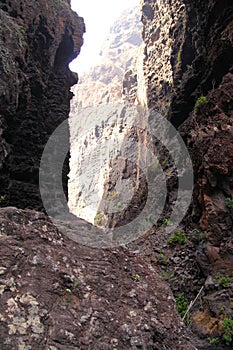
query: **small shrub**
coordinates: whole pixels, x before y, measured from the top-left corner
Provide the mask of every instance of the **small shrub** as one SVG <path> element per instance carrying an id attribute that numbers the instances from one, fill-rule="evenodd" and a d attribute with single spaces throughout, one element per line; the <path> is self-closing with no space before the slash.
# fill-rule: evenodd
<path id="1" fill-rule="evenodd" d="M 210 344 L 216 344 L 219 340 L 219 338 L 208 338 Z"/>
<path id="2" fill-rule="evenodd" d="M 176 299 L 176 304 L 178 312 L 181 318 L 182 317 L 185 315 L 185 314 L 188 307 L 188 302 L 187 298 L 186 298 L 184 293 L 179 293 Z"/>
<path id="3" fill-rule="evenodd" d="M 164 219 L 163 221 L 163 225 L 166 226 L 170 225 L 171 223 L 172 222 L 168 219 Z"/>
<path id="4" fill-rule="evenodd" d="M 233 208 L 233 199 L 229 198 L 226 198 L 225 200 L 225 204 L 227 208 Z"/>
<path id="5" fill-rule="evenodd" d="M 171 245 L 178 244 L 184 244 L 188 242 L 188 240 L 184 233 L 180 231 L 174 231 L 173 235 L 169 238 L 167 242 L 169 242 L 167 243 Z"/>
<path id="6" fill-rule="evenodd" d="M 220 273 L 217 273 L 213 279 L 214 281 L 218 281 L 216 282 L 221 286 L 225 288 L 229 287 L 233 282 L 233 278 L 227 275 L 223 276 L 220 275 Z"/>
<path id="7" fill-rule="evenodd" d="M 158 262 L 162 264 L 163 265 L 167 265 L 168 263 L 168 259 L 164 253 L 161 253 L 157 255 Z"/>
<path id="8" fill-rule="evenodd" d="M 103 214 L 99 213 L 97 213 L 94 219 L 94 224 L 98 226 L 100 226 L 102 222 L 103 218 Z"/>
<path id="9" fill-rule="evenodd" d="M 204 96 L 200 96 L 197 100 L 194 107 L 194 111 L 198 111 L 197 110 L 200 106 L 204 106 L 208 102 L 206 97 Z"/>
<path id="10" fill-rule="evenodd" d="M 226 288 L 230 286 L 231 283 L 232 285 L 233 281 L 233 278 L 232 278 L 228 276 L 223 276 L 218 279 L 218 283 L 222 286 Z"/>
<path id="11" fill-rule="evenodd" d="M 229 345 L 232 343 L 233 339 L 233 319 L 229 318 L 225 318 L 223 319 L 222 328 L 224 333 L 223 334 L 223 338 L 228 346 Z"/>
<path id="12" fill-rule="evenodd" d="M 140 275 L 139 274 L 135 274 L 134 279 L 137 281 L 141 280 L 140 279 Z"/>

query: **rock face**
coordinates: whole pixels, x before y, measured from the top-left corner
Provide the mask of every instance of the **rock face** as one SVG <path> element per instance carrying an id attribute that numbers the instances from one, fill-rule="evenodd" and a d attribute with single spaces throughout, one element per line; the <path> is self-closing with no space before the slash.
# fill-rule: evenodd
<path id="1" fill-rule="evenodd" d="M 128 113 L 124 106 L 118 103 L 125 101 L 135 102 L 137 95 L 137 86 L 138 82 L 137 71 L 138 61 L 143 62 L 139 59 L 142 49 L 138 46 L 142 43 L 141 34 L 141 25 L 139 8 L 130 8 L 124 12 L 112 27 L 109 36 L 103 45 L 101 65 L 93 67 L 90 71 L 83 75 L 77 85 L 73 89 L 75 95 L 71 104 L 70 122 L 71 140 L 71 152 L 69 182 L 69 205 L 73 213 L 93 223 L 104 193 L 104 184 L 108 180 L 111 169 L 109 160 L 119 156 L 121 145 L 134 119 L 132 112 Z M 112 150 L 108 155 L 104 150 L 106 146 L 106 140 Z M 102 154 L 106 159 L 101 163 Z"/>
<path id="2" fill-rule="evenodd" d="M 84 107 L 96 106 L 100 104 L 105 104 L 109 102 L 119 102 L 122 97 L 123 88 L 122 83 L 126 71 L 134 66 L 139 47 L 142 42 L 141 32 L 142 26 L 140 19 L 140 12 L 138 6 L 124 11 L 111 28 L 109 36 L 105 39 L 101 53 L 101 63 L 97 66 L 95 66 L 85 73 L 81 74 L 79 82 L 73 89 L 75 96 L 71 104 L 71 115 L 76 116 Z"/>
<path id="3" fill-rule="evenodd" d="M 91 142 L 95 144 L 97 153 L 102 148 L 99 138 L 115 141 L 119 135 L 140 145 L 151 145 L 162 151 L 153 171 L 157 169 L 159 162 L 166 177 L 169 194 L 167 206 L 158 225 L 124 248 L 104 249 L 92 249 L 74 242 L 60 232 L 43 213 L 9 207 L 0 210 L 0 292 L 1 296 L 0 315 L 0 347 L 4 349 L 65 349 L 186 349 L 213 350 L 232 349 L 233 292 L 232 177 L 233 62 L 232 36 L 233 16 L 232 1 L 141 0 L 144 45 L 140 50 L 140 59 L 134 64 L 117 65 L 121 51 L 125 60 L 129 48 L 136 49 L 135 38 L 126 27 L 126 37 L 116 23 L 112 34 L 120 33 L 119 38 L 113 38 L 103 52 L 110 62 L 105 71 L 102 66 L 91 73 L 92 79 L 102 78 L 101 84 L 96 82 L 95 109 L 84 113 L 93 123 L 83 142 L 81 157 L 88 154 Z M 83 20 L 71 12 L 68 1 L 19 2 L 3 0 L 0 5 L 1 26 L 0 33 L 1 68 L 0 107 L 0 198 L 1 206 L 12 205 L 37 209 L 42 209 L 38 192 L 38 168 L 44 145 L 56 126 L 68 116 L 70 87 L 78 78 L 68 70 L 68 62 L 78 53 L 82 43 Z M 177 184 L 173 158 L 142 130 L 125 128 L 126 109 L 109 111 L 108 129 L 100 117 L 97 124 L 93 116 L 103 108 L 99 104 L 118 100 L 119 97 L 126 101 L 127 109 L 137 104 L 163 113 L 178 128 L 192 157 L 195 179 L 192 205 L 175 235 L 166 232 L 170 214 L 169 207 L 176 198 Z M 146 190 L 146 184 L 138 166 L 121 159 L 117 153 L 115 159 L 101 180 L 100 198 L 114 202 L 120 210 L 122 205 L 116 185 L 119 178 L 133 183 L 138 190 L 129 210 L 119 217 L 115 214 L 102 223 L 113 227 L 131 220 L 143 208 Z M 201 292 L 186 320 L 199 339 L 192 345 L 177 313 L 174 296 L 181 316 L 200 291 Z M 93 226 L 79 219 L 76 231 L 86 237 Z M 103 218 L 97 214 L 95 223 L 100 226 Z M 145 158 L 145 154 L 138 152 L 137 160 Z M 142 129 L 147 125 L 147 118 L 141 121 Z M 88 104 L 90 100 L 86 92 L 82 92 Z M 79 102 L 72 110 L 82 108 Z M 164 282 L 157 268 L 168 283 Z M 110 119 L 117 116 L 117 122 Z M 124 47 L 123 38 L 128 42 Z M 108 88 L 108 80 L 113 81 Z M 118 85 L 122 78 L 123 86 Z"/>
<path id="4" fill-rule="evenodd" d="M 69 1 L 61 0 L 42 0 L 31 3 L 30 1 L 11 1 L 3 0 L 0 5 L 1 28 L 0 33 L 0 69 L 1 73 L 0 82 L 0 158 L 1 206 L 12 205 L 22 208 L 42 209 L 38 188 L 38 177 L 40 160 L 43 150 L 48 138 L 57 126 L 68 117 L 69 109 L 69 102 L 71 98 L 70 87 L 77 82 L 77 76 L 71 72 L 68 67 L 69 62 L 76 57 L 83 42 L 82 36 L 84 31 L 84 20 L 71 11 Z M 67 188 L 66 170 L 64 174 L 64 188 Z"/>
<path id="5" fill-rule="evenodd" d="M 222 333 L 213 326 L 213 322 L 219 325 L 225 317 L 232 318 L 231 300 L 232 296 L 231 290 L 233 273 L 232 268 L 233 257 L 232 252 L 232 163 L 233 159 L 232 138 L 232 95 L 233 45 L 232 41 L 233 9 L 231 1 L 198 1 L 194 2 L 188 1 L 154 1 L 142 1 L 143 38 L 146 45 L 146 57 L 144 63 L 144 70 L 147 87 L 148 107 L 157 109 L 167 115 L 173 124 L 178 127 L 186 143 L 191 154 L 194 168 L 195 184 L 192 207 L 189 215 L 184 223 L 184 229 L 190 233 L 190 223 L 201 235 L 193 248 L 196 253 L 196 260 L 203 276 L 207 279 L 204 300 L 205 312 L 194 319 L 200 324 L 196 328 L 202 333 L 214 336 Z M 221 284 L 221 277 L 228 279 L 228 283 Z M 213 299 L 217 294 L 215 307 L 213 307 Z M 221 307 L 225 302 L 226 308 L 221 312 Z"/>
<path id="6" fill-rule="evenodd" d="M 0 285 L 1 302 L 0 311 L 0 322 L 1 326 L 0 341 L 1 348 L 6 350 L 17 349 L 48 349 L 52 350 L 65 349 L 100 349 L 158 349 L 191 350 L 196 349 L 187 339 L 187 335 L 177 314 L 173 297 L 168 286 L 164 283 L 158 273 L 139 257 L 124 249 L 108 250 L 98 250 L 80 246 L 59 233 L 47 217 L 40 213 L 28 210 L 24 211 L 13 208 L 0 209 L 1 254 L 0 271 L 1 276 Z"/>
<path id="7" fill-rule="evenodd" d="M 144 46 L 141 57 L 141 66 L 139 62 L 133 70 L 128 70 L 124 76 L 123 85 L 125 96 L 131 97 L 127 101 L 148 106 L 150 110 L 158 111 L 168 118 L 181 134 L 190 153 L 193 163 L 195 180 L 192 204 L 187 215 L 180 228 L 187 236 L 187 246 L 174 249 L 167 243 L 169 238 L 163 226 L 151 230 L 150 246 L 141 240 L 142 250 L 147 255 L 151 255 L 151 248 L 157 256 L 159 248 L 168 256 L 167 268 L 163 266 L 164 274 L 175 274 L 168 280 L 176 296 L 181 292 L 185 293 L 189 301 L 193 299 L 203 285 L 202 304 L 197 303 L 193 316 L 193 329 L 203 336 L 215 337 L 223 335 L 222 323 L 224 318 L 232 318 L 232 289 L 233 275 L 232 266 L 233 262 L 232 245 L 232 195 L 233 188 L 232 167 L 233 161 L 232 136 L 232 100 L 233 46 L 232 40 L 233 12 L 232 1 L 208 1 L 204 3 L 200 1 L 146 1 L 141 1 Z M 101 210 L 96 217 L 96 224 L 111 226 L 123 225 L 132 219 L 143 207 L 146 189 L 145 182 L 139 181 L 140 173 L 132 164 L 116 159 L 105 174 L 104 189 L 101 190 L 103 201 L 116 199 L 116 204 L 120 212 L 121 206 L 120 192 L 116 187 L 118 181 L 127 178 L 140 189 L 140 193 L 136 193 L 132 203 L 126 211 L 107 216 L 100 205 Z M 170 212 L 169 208 L 176 197 L 177 181 L 172 161 L 156 142 L 149 140 L 150 144 L 160 151 L 159 161 L 162 166 L 164 173 L 168 174 L 167 183 L 170 197 L 160 222 L 169 222 Z M 145 133 L 137 134 L 137 130 L 127 130 L 126 136 L 140 144 L 148 144 L 148 138 Z M 226 342 L 219 340 L 218 347 L 225 348 Z M 178 256 L 183 256 L 189 262 L 184 264 Z M 95 139 L 105 135 L 103 130 Z M 207 342 L 202 348 L 211 347 Z"/>

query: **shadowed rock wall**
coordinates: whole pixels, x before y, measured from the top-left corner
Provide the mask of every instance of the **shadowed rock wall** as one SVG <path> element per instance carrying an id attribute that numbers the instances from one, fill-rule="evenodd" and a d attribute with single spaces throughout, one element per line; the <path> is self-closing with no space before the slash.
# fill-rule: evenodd
<path id="1" fill-rule="evenodd" d="M 11 1 L 3 0 L 0 5 L 0 18 L 1 22 L 0 35 L 0 155 L 0 186 L 1 206 L 12 205 L 22 208 L 42 209 L 42 205 L 38 190 L 38 171 L 43 148 L 54 129 L 64 120 L 68 117 L 70 100 L 71 96 L 70 87 L 77 82 L 77 75 L 72 73 L 68 67 L 69 62 L 76 57 L 83 42 L 84 22 L 78 15 L 71 11 L 69 1 L 59 0 L 19 1 Z M 67 193 L 66 176 L 68 170 L 64 168 L 64 188 Z"/>

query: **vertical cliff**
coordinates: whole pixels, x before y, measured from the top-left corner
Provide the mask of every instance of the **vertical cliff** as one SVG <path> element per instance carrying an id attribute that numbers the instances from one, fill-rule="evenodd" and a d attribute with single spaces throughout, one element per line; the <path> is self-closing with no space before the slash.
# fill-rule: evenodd
<path id="1" fill-rule="evenodd" d="M 79 82 L 73 89 L 75 96 L 71 104 L 71 115 L 78 118 L 78 113 L 87 107 L 94 106 L 111 102 L 118 102 L 122 99 L 123 85 L 123 81 L 126 71 L 131 69 L 135 64 L 139 48 L 142 42 L 141 32 L 142 28 L 142 24 L 140 20 L 140 12 L 138 7 L 128 9 L 123 12 L 111 27 L 109 32 L 104 39 L 102 44 L 101 57 L 99 64 L 92 67 L 86 72 L 81 73 L 80 76 Z"/>
<path id="2" fill-rule="evenodd" d="M 70 2 L 63 0 L 41 0 L 33 2 L 27 1 L 11 1 L 3 0 L 0 5 L 0 18 L 1 22 L 0 35 L 0 122 L 0 186 L 1 206 L 12 205 L 22 208 L 28 207 L 41 210 L 42 206 L 38 190 L 39 165 L 44 146 L 54 129 L 64 120 L 68 117 L 71 97 L 70 87 L 77 82 L 77 75 L 71 72 L 68 67 L 69 62 L 76 57 L 83 42 L 84 22 L 78 15 L 71 11 Z M 64 189 L 67 185 L 66 174 L 68 170 L 64 170 Z"/>
<path id="3" fill-rule="evenodd" d="M 233 223 L 232 218 L 233 176 L 232 170 L 233 158 L 232 110 L 233 82 L 233 43 L 232 39 L 233 21 L 233 10 L 232 1 L 180 1 L 160 0 L 148 1 L 141 1 L 143 27 L 143 36 L 146 47 L 145 51 L 144 70 L 149 108 L 158 110 L 168 117 L 171 122 L 179 131 L 185 141 L 192 158 L 195 180 L 192 206 L 182 228 L 190 235 L 190 240 L 194 232 L 198 232 L 199 238 L 196 237 L 193 251 L 195 255 L 194 260 L 201 272 L 200 276 L 206 280 L 203 301 L 204 312 L 200 311 L 196 317 L 194 328 L 203 334 L 211 336 L 224 334 L 220 327 L 224 318 L 232 318 L 232 284 L 233 280 L 232 227 Z M 179 271 L 180 262 L 174 267 Z M 174 261 L 179 262 L 176 256 Z M 186 275 L 188 270 L 186 265 Z M 227 283 L 222 282 L 227 279 Z M 188 256 L 188 247 L 186 252 Z"/>
<path id="4" fill-rule="evenodd" d="M 111 27 L 109 34 L 103 43 L 101 63 L 82 75 L 80 81 L 73 89 L 75 95 L 71 104 L 70 122 L 71 140 L 71 152 L 69 182 L 69 205 L 73 213 L 93 223 L 105 190 L 104 185 L 108 181 L 111 167 L 109 162 L 119 154 L 122 142 L 129 131 L 129 124 L 133 122 L 132 110 L 128 112 L 122 103 L 126 100 L 131 102 L 136 99 L 137 85 L 138 80 L 136 67 L 142 41 L 141 34 L 142 25 L 140 19 L 140 12 L 138 7 L 126 9 Z M 109 147 L 109 155 L 105 150 Z"/>

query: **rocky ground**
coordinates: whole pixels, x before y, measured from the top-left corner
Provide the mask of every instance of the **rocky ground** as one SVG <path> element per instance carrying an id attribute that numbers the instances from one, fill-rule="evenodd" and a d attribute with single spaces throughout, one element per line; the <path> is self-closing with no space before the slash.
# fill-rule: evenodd
<path id="1" fill-rule="evenodd" d="M 123 248 L 110 250 L 94 249 L 78 245 L 60 233 L 47 217 L 40 213 L 28 210 L 24 211 L 13 208 L 0 209 L 1 254 L 0 271 L 1 276 L 0 283 L 1 304 L 0 309 L 0 323 L 1 327 L 0 344 L 2 349 L 51 349 L 159 349 L 196 349 L 177 313 L 174 298 L 168 285 L 163 281 L 156 268 L 154 268 L 138 255 Z"/>

